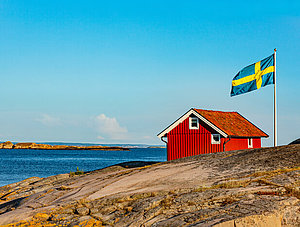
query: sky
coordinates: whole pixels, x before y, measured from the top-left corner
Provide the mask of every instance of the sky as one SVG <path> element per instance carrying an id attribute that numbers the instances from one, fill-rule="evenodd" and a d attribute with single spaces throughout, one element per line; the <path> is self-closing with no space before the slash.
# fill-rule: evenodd
<path id="1" fill-rule="evenodd" d="M 0 0 L 0 141 L 71 142 L 163 144 L 156 135 L 191 108 L 197 108 L 228 111 L 237 111 L 271 136 L 267 139 L 262 139 L 262 146 L 273 146 L 273 84 L 246 94 L 230 97 L 231 81 L 239 70 L 268 56 L 277 48 L 278 144 L 284 145 L 300 137 L 300 66 L 300 2 L 296 0 L 278 1 L 208 1 L 195 0 L 175 1 L 153 1 L 49 0 Z"/>

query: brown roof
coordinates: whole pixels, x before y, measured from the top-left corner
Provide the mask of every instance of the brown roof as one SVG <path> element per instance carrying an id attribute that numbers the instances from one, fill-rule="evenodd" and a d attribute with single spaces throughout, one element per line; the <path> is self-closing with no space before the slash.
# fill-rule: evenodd
<path id="1" fill-rule="evenodd" d="M 238 113 L 236 112 L 229 112 L 217 111 L 209 110 L 197 109 L 193 109 L 206 119 L 218 128 L 230 136 L 247 137 L 267 137 L 269 136 L 253 124 Z"/>

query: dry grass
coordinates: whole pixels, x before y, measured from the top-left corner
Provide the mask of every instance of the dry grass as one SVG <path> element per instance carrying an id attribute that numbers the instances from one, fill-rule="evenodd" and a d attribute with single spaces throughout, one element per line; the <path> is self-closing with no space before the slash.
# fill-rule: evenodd
<path id="1" fill-rule="evenodd" d="M 220 188 L 225 189 L 237 188 L 244 187 L 248 186 L 251 182 L 250 180 L 242 180 L 238 181 L 234 180 L 235 181 L 226 181 L 222 183 L 216 185 L 212 185 L 210 189 L 216 189 Z"/>
<path id="2" fill-rule="evenodd" d="M 289 186 L 285 186 L 286 192 L 287 195 L 296 197 L 296 198 L 300 199 L 300 189 L 296 187 Z"/>
<path id="3" fill-rule="evenodd" d="M 212 188 L 208 187 L 198 187 L 200 188 L 195 188 L 191 191 L 196 192 L 203 192 Z"/>
<path id="4" fill-rule="evenodd" d="M 232 197 L 228 197 L 226 198 L 222 201 L 221 206 L 225 206 L 233 203 L 239 201 L 239 200 Z"/>
<path id="5" fill-rule="evenodd" d="M 291 168 L 280 169 L 269 171 L 265 171 L 255 172 L 255 173 L 244 176 L 244 178 L 253 177 L 258 177 L 263 176 L 268 178 L 271 177 L 285 173 L 292 172 L 292 171 L 296 171 L 300 170 L 300 166 L 295 167 Z"/>
<path id="6" fill-rule="evenodd" d="M 260 184 L 261 185 L 270 185 L 278 187 L 283 187 L 283 186 L 270 181 L 265 178 L 262 178 L 258 179 L 252 180 L 252 182 L 256 182 Z"/>
<path id="7" fill-rule="evenodd" d="M 227 180 L 223 182 L 218 184 L 213 185 L 209 187 L 203 187 L 195 188 L 191 191 L 196 192 L 202 192 L 213 189 L 230 189 L 237 188 L 246 187 L 253 181 L 249 180 Z"/>
<path id="8" fill-rule="evenodd" d="M 166 209 L 170 208 L 170 207 L 173 203 L 173 198 L 169 196 L 168 196 L 160 202 L 160 206 L 165 209 L 168 208 Z"/>

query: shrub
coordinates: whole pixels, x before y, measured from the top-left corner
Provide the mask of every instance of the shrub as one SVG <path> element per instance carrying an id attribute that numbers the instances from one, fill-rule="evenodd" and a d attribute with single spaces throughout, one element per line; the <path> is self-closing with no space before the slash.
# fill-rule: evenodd
<path id="1" fill-rule="evenodd" d="M 78 166 L 76 169 L 76 172 L 71 172 L 70 170 L 70 176 L 79 175 L 83 175 L 84 173 L 84 171 L 78 169 L 80 168 Z"/>

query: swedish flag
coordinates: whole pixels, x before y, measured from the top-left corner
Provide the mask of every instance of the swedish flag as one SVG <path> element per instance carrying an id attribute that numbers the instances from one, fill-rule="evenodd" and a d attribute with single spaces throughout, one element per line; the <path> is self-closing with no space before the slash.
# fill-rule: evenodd
<path id="1" fill-rule="evenodd" d="M 237 74 L 233 79 L 232 81 L 232 85 L 231 96 L 233 96 L 241 94 L 255 90 L 267 85 L 272 84 L 274 84 L 274 73 L 275 69 L 274 62 L 274 54 L 272 54 L 272 55 L 258 62 L 248 66 L 244 68 L 239 72 Z"/>

